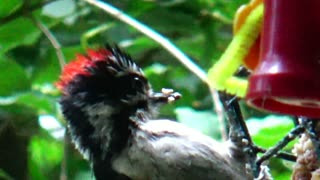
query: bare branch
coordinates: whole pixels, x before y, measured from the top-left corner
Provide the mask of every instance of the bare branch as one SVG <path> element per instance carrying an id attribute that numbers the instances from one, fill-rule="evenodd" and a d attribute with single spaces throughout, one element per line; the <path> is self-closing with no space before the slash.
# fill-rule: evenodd
<path id="1" fill-rule="evenodd" d="M 64 140 L 64 151 L 63 158 L 61 164 L 60 180 L 66 180 L 68 179 L 68 175 L 67 162 L 69 151 L 70 138 L 68 130 L 68 128 L 65 129 Z"/>
<path id="2" fill-rule="evenodd" d="M 61 46 L 57 39 L 55 37 L 50 31 L 44 24 L 35 18 L 33 17 L 31 17 L 32 20 L 37 27 L 43 32 L 50 42 L 54 48 L 56 52 L 56 54 L 58 58 L 61 70 L 63 68 L 65 64 L 65 59 L 63 54 L 61 50 Z"/>
<path id="3" fill-rule="evenodd" d="M 258 166 L 262 164 L 264 161 L 269 159 L 276 154 L 282 149 L 290 142 L 298 136 L 303 132 L 305 131 L 305 128 L 301 125 L 298 126 L 292 130 L 280 141 L 273 147 L 266 151 L 266 153 L 261 156 L 257 161 L 257 164 Z"/>
<path id="4" fill-rule="evenodd" d="M 297 157 L 292 154 L 284 152 L 279 152 L 274 155 L 278 158 L 282 158 L 281 159 L 293 162 L 296 162 L 297 158 Z M 261 147 L 257 146 L 253 146 L 254 151 L 261 153 L 266 153 L 267 151 L 267 150 Z"/>

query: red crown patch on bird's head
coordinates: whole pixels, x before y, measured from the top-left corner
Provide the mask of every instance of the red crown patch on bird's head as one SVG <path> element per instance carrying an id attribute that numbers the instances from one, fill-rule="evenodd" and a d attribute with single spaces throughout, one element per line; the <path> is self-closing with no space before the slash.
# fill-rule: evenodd
<path id="1" fill-rule="evenodd" d="M 88 51 L 87 49 L 87 55 L 82 55 L 80 54 L 76 55 L 76 59 L 68 64 L 64 67 L 61 75 L 60 76 L 60 80 L 55 84 L 57 88 L 61 91 L 63 91 L 64 87 L 72 80 L 73 80 L 76 75 L 90 75 L 90 72 L 86 69 L 89 67 L 94 66 L 95 61 L 100 61 L 108 59 L 109 56 L 112 56 L 112 53 L 106 49 L 102 49 L 96 50 L 89 49 Z"/>
<path id="2" fill-rule="evenodd" d="M 101 48 L 97 50 L 91 49 L 87 50 L 87 54 L 85 55 L 80 54 L 76 55 L 76 59 L 72 61 L 64 67 L 61 75 L 60 76 L 59 80 L 55 85 L 60 91 L 64 93 L 65 88 L 77 75 L 90 76 L 92 72 L 91 73 L 89 69 L 96 66 L 97 62 L 103 61 L 107 64 L 113 64 L 117 66 L 110 66 L 109 70 L 114 72 L 125 69 L 134 71 L 142 73 L 141 69 L 134 63 L 128 55 L 124 53 L 117 47 L 112 47 L 108 46 L 105 48 Z"/>

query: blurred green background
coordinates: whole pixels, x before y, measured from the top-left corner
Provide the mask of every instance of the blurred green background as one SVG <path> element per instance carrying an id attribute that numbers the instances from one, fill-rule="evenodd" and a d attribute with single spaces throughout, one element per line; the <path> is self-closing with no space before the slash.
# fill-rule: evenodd
<path id="1" fill-rule="evenodd" d="M 64 137 L 65 122 L 61 116 L 58 105 L 59 93 L 54 84 L 57 80 L 61 70 L 55 50 L 49 40 L 35 24 L 36 20 L 48 28 L 61 45 L 63 53 L 67 61 L 72 60 L 76 53 L 84 53 L 87 47 L 97 47 L 108 43 L 117 43 L 121 48 L 126 50 L 144 70 L 155 90 L 159 90 L 164 87 L 172 88 L 181 93 L 184 97 L 176 103 L 162 108 L 161 117 L 175 119 L 187 125 L 198 129 L 216 139 L 221 139 L 217 117 L 213 110 L 212 98 L 206 85 L 190 72 L 161 46 L 128 25 L 118 21 L 103 11 L 82 1 L 62 0 L 0 0 L 0 179 L 30 179 L 34 180 L 51 179 L 93 179 L 88 163 L 78 153 L 68 139 Z M 218 59 L 232 38 L 232 22 L 235 11 L 242 4 L 247 3 L 247 0 L 113 0 L 108 2 L 162 34 L 175 44 L 205 71 Z M 243 112 L 247 121 L 255 142 L 266 148 L 273 145 L 293 127 L 290 118 L 259 113 L 247 107 L 242 103 Z M 280 160 L 270 160 L 272 172 L 275 179 L 290 179 L 290 165 Z"/>

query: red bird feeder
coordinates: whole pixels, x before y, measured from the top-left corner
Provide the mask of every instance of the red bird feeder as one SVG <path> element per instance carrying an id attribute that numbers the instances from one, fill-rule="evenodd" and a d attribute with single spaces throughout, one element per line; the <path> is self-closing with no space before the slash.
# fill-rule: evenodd
<path id="1" fill-rule="evenodd" d="M 264 22 L 262 34 L 260 61 L 249 81 L 249 86 L 246 98 L 248 104 L 260 109 L 275 113 L 312 117 L 320 117 L 320 0 L 308 0 L 304 1 L 298 0 L 265 0 Z"/>

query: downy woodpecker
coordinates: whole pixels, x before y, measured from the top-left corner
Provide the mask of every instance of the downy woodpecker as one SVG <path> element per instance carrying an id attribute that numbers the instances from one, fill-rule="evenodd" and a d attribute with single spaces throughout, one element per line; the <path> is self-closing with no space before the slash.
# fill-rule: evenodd
<path id="1" fill-rule="evenodd" d="M 154 92 L 142 71 L 132 60 L 129 56 L 116 47 L 109 46 L 96 50 L 88 50 L 86 55 L 77 55 L 76 59 L 64 67 L 57 86 L 61 90 L 62 94 L 60 102 L 63 114 L 67 122 L 72 141 L 80 152 L 91 164 L 96 180 L 120 180 L 124 179 L 143 180 L 184 180 L 245 179 L 232 173 L 231 163 L 222 157 L 229 155 L 223 145 L 200 133 L 177 122 L 163 119 L 155 119 L 155 115 L 159 106 L 176 100 L 180 98 L 180 94 L 169 89 L 164 89 L 159 93 Z"/>

